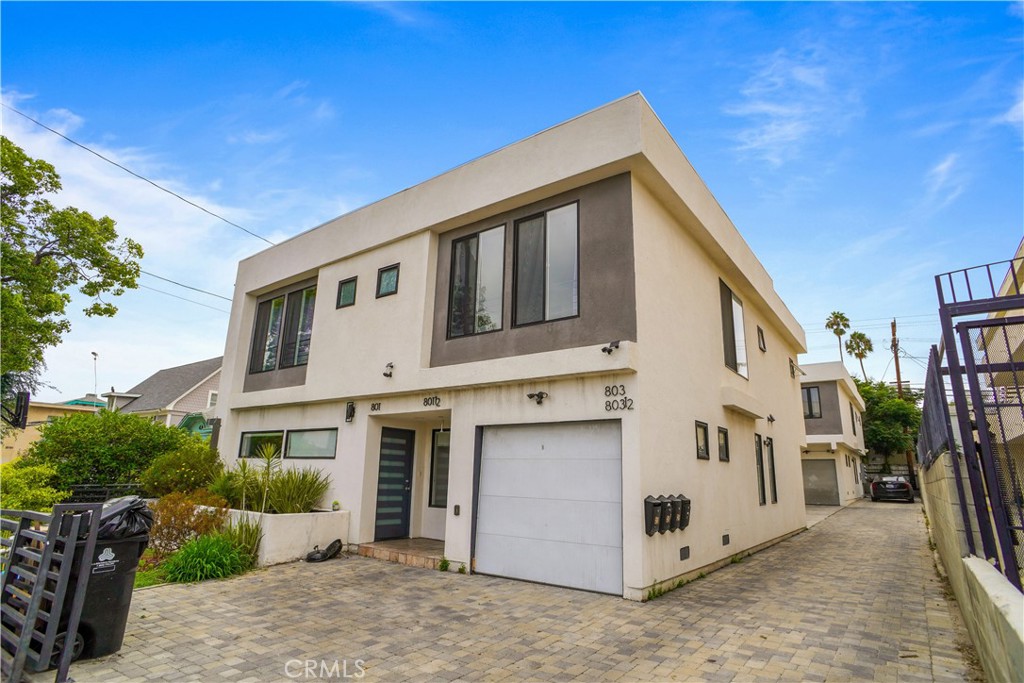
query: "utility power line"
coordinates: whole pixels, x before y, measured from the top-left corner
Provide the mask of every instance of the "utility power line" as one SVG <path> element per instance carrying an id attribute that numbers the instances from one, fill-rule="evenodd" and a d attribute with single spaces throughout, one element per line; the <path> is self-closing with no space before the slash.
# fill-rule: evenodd
<path id="1" fill-rule="evenodd" d="M 215 297 L 229 302 L 233 301 L 230 298 L 205 290 L 181 283 L 176 281 L 144 270 L 140 270 L 141 273 L 167 282 L 178 286 Z"/>
<path id="2" fill-rule="evenodd" d="M 228 314 L 231 312 L 229 311 L 212 306 L 190 299 L 183 297 L 145 285 L 139 285 L 139 287 L 163 294 L 175 298 L 198 305 L 217 311 Z"/>
<path id="3" fill-rule="evenodd" d="M 235 223 L 187 198 L 124 166 L 117 162 L 74 140 L 13 107 L 5 103 L 0 103 L 4 107 L 84 150 L 113 165 L 141 180 L 222 221 L 238 229 L 271 245 L 276 243 L 242 226 Z"/>

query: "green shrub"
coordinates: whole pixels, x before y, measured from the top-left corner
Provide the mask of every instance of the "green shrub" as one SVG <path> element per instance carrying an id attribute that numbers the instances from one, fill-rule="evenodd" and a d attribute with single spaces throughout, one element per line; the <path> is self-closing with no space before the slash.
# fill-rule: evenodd
<path id="1" fill-rule="evenodd" d="M 137 415 L 103 410 L 96 414 L 79 413 L 61 417 L 40 427 L 41 438 L 29 447 L 22 459 L 24 465 L 48 464 L 55 468 L 61 488 L 85 484 L 105 485 L 135 483 L 157 456 L 179 449 L 191 437 L 182 430 L 159 425 Z"/>
<path id="2" fill-rule="evenodd" d="M 152 496 L 160 496 L 175 492 L 189 492 L 202 488 L 207 488 L 223 471 L 223 465 L 215 449 L 199 436 L 190 436 L 178 449 L 159 455 L 141 476 L 140 481 L 146 493 Z"/>
<path id="3" fill-rule="evenodd" d="M 241 573 L 246 570 L 246 561 L 231 539 L 221 533 L 197 537 L 187 542 L 163 565 L 167 579 L 173 582 L 186 583 L 222 578 Z"/>
<path id="4" fill-rule="evenodd" d="M 201 489 L 189 494 L 178 492 L 168 494 L 159 499 L 153 507 L 154 515 L 154 523 L 150 533 L 150 546 L 158 557 L 163 557 L 176 551 L 190 541 L 200 536 L 211 533 L 221 528 L 227 516 L 227 502 L 221 497 Z"/>
<path id="5" fill-rule="evenodd" d="M 281 514 L 309 512 L 315 508 L 326 493 L 330 484 L 330 477 L 315 468 L 290 468 L 274 472 L 270 478 L 267 498 L 269 506 L 273 511 Z"/>
<path id="6" fill-rule="evenodd" d="M 244 519 L 228 523 L 221 534 L 230 540 L 239 551 L 245 561 L 246 570 L 257 565 L 259 550 L 263 536 L 262 526 L 257 522 Z"/>
<path id="7" fill-rule="evenodd" d="M 53 506 L 71 495 L 70 491 L 60 490 L 56 487 L 57 471 L 51 466 L 43 464 L 37 465 L 21 465 L 17 459 L 0 466 L 0 502 L 4 508 L 21 510 L 50 511 Z"/>

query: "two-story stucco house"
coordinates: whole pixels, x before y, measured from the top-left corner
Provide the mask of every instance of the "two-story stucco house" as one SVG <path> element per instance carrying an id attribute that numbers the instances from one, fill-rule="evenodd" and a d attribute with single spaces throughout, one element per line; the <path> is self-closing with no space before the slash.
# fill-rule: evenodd
<path id="1" fill-rule="evenodd" d="M 772 280 L 642 96 L 635 93 L 313 229 L 239 263 L 221 383 L 219 448 L 229 462 L 268 441 L 281 446 L 286 466 L 315 464 L 332 475 L 332 497 L 351 512 L 350 540 L 356 544 L 409 536 L 443 540 L 445 556 L 471 571 L 642 598 L 647 588 L 777 541 L 805 526 L 799 459 L 804 436 L 795 359 L 805 348 L 804 332 L 774 290 Z M 684 494 L 692 503 L 688 527 L 648 535 L 644 498 Z"/>
<path id="2" fill-rule="evenodd" d="M 847 505 L 863 496 L 862 471 L 862 458 L 865 454 L 862 414 L 865 409 L 865 404 L 852 378 L 841 361 L 802 365 L 801 391 L 807 442 L 802 454 L 802 466 L 805 498 L 808 505 Z"/>

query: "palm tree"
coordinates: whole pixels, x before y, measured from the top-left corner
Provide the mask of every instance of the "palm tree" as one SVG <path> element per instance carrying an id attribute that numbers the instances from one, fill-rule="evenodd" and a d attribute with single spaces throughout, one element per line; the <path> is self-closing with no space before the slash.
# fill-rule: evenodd
<path id="1" fill-rule="evenodd" d="M 848 318 L 844 313 L 837 311 L 833 311 L 827 319 L 825 323 L 826 329 L 832 331 L 837 337 L 839 345 L 840 356 L 840 360 L 843 361 L 843 354 L 842 337 L 850 327 L 850 322 Z"/>
<path id="2" fill-rule="evenodd" d="M 867 355 L 873 351 L 873 345 L 871 339 L 867 337 L 864 333 L 857 331 L 850 332 L 849 338 L 846 342 L 845 347 L 848 354 L 858 359 L 860 363 L 863 379 L 867 380 L 863 364 L 863 360 Z"/>

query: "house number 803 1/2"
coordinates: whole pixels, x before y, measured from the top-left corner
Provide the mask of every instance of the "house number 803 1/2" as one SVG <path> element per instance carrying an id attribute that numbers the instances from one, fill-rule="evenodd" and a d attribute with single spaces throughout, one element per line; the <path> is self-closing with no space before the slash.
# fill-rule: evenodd
<path id="1" fill-rule="evenodd" d="M 605 402 L 605 407 L 606 411 L 633 410 L 633 399 L 626 397 L 621 397 L 623 398 L 609 400 Z"/>

